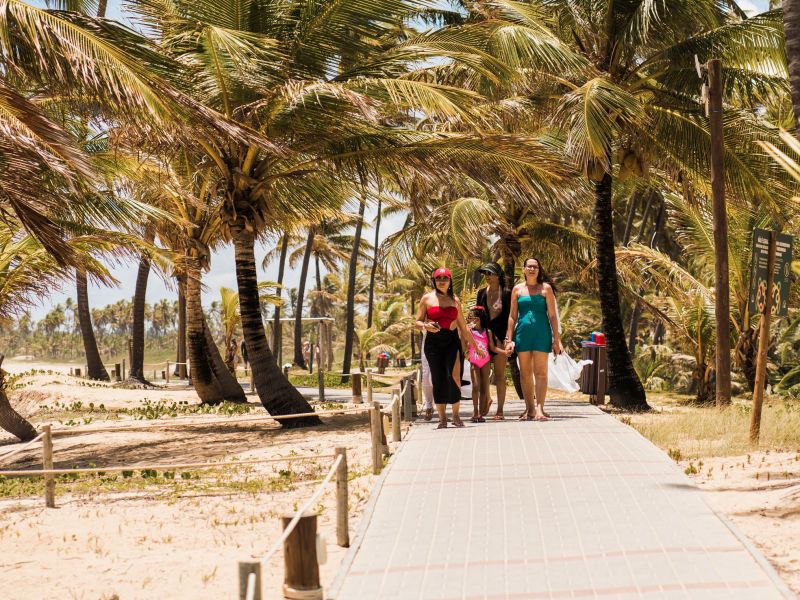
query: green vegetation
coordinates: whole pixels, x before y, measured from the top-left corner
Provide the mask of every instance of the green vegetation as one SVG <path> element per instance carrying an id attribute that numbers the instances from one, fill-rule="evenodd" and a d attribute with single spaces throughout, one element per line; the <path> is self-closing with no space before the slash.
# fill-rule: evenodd
<path id="1" fill-rule="evenodd" d="M 713 400 L 716 356 L 715 265 L 720 251 L 730 256 L 730 322 L 736 392 L 752 390 L 758 319 L 747 310 L 751 232 L 756 227 L 800 233 L 798 203 L 786 201 L 800 193 L 799 146 L 780 128 L 795 131 L 783 19 L 780 9 L 747 16 L 734 1 L 452 0 L 445 4 L 415 0 L 320 2 L 313 0 L 126 2 L 125 9 L 136 30 L 104 17 L 105 4 L 56 2 L 52 11 L 14 0 L 0 14 L 0 110 L 3 194 L 0 203 L 0 351 L 86 362 L 90 379 L 109 379 L 102 362 L 126 357 L 130 337 L 133 379 L 146 383 L 149 362 L 190 359 L 196 393 L 205 406 L 245 400 L 243 389 L 232 375 L 244 338 L 259 400 L 271 413 L 306 412 L 310 407 L 293 385 L 316 385 L 315 376 L 283 378 L 281 362 L 305 366 L 304 342 L 323 342 L 327 373 L 365 365 L 381 351 L 401 360 L 418 356 L 421 339 L 414 326 L 416 307 L 434 268 L 446 263 L 453 273 L 454 290 L 468 306 L 482 283 L 474 268 L 489 260 L 499 260 L 510 284 L 526 256 L 537 256 L 558 285 L 565 343 L 573 355 L 589 332 L 604 327 L 608 343 L 611 403 L 620 409 L 646 410 L 648 390 L 686 393 L 702 404 Z M 710 132 L 694 61 L 723 60 L 728 248 L 715 248 L 711 215 Z M 789 398 L 800 391 L 800 289 L 794 282 L 788 317 L 776 321 L 771 329 L 769 385 Z M 86 281 L 113 285 L 120 264 L 139 264 L 135 298 L 92 310 Z M 232 247 L 237 289 L 221 288 L 218 302 L 203 307 L 203 276 L 224 246 Z M 36 324 L 26 311 L 60 284 L 75 285 L 77 299 L 54 307 Z M 175 285 L 177 298 L 145 304 L 148 276 L 153 269 Z M 23 439 L 33 435 L 0 392 L 0 423 Z M 269 323 L 281 315 L 295 318 L 294 333 L 286 338 Z M 380 232 L 382 218 L 399 215 L 403 225 L 387 237 Z M 283 287 L 286 265 L 300 269 L 297 288 Z M 331 327 L 299 323 L 302 316 L 333 318 Z M 265 281 L 259 268 L 278 264 L 278 281 Z M 318 425 L 318 418 L 284 422 L 285 428 Z M 156 416 L 182 411 L 166 406 L 150 409 Z M 262 241 L 268 245 L 263 263 L 255 257 Z"/>

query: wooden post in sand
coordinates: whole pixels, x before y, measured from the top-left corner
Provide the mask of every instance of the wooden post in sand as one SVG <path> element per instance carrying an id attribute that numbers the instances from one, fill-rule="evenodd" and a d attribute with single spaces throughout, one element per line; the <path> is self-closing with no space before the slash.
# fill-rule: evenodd
<path id="1" fill-rule="evenodd" d="M 170 373 L 170 363 L 171 362 L 167 361 L 166 366 L 166 373 L 165 381 L 168 385 L 169 384 L 170 380 L 169 381 Z"/>
<path id="2" fill-rule="evenodd" d="M 362 382 L 361 380 L 362 376 L 360 372 L 358 373 L 351 373 L 352 395 L 352 402 L 355 404 L 359 404 L 363 402 L 362 393 Z"/>
<path id="3" fill-rule="evenodd" d="M 320 583 L 317 550 L 317 515 L 309 511 L 301 516 L 296 526 L 284 542 L 284 561 L 285 569 L 283 591 L 284 598 L 295 600 L 323 600 L 323 590 Z M 294 514 L 282 517 L 284 530 L 294 518 Z"/>
<path id="4" fill-rule="evenodd" d="M 401 441 L 401 418 L 400 420 L 401 411 L 400 402 L 401 404 L 400 390 L 396 388 L 392 395 L 392 411 L 391 416 L 392 438 L 395 443 Z"/>
<path id="5" fill-rule="evenodd" d="M 372 373 L 372 369 L 368 367 L 367 372 L 367 400 L 368 404 L 373 405 L 373 394 Z"/>
<path id="6" fill-rule="evenodd" d="M 337 544 L 341 547 L 349 547 L 350 543 L 349 536 L 348 497 L 348 477 L 347 454 L 346 448 L 335 448 L 335 456 L 342 456 L 342 459 L 337 468 L 336 477 L 337 503 L 336 502 L 337 516 Z"/>
<path id="7" fill-rule="evenodd" d="M 261 566 L 260 562 L 244 562 L 240 561 L 238 565 L 239 569 L 239 600 L 262 600 L 261 589 L 262 585 L 261 580 Z M 248 588 L 252 585 L 253 589 L 252 595 L 248 596 Z"/>
<path id="8" fill-rule="evenodd" d="M 381 415 L 378 403 L 373 403 L 369 409 L 371 438 L 371 450 L 373 469 L 373 474 L 379 474 L 382 466 L 381 439 Z"/>
<path id="9" fill-rule="evenodd" d="M 43 470 L 53 470 L 53 446 L 51 425 L 46 425 L 42 427 L 44 435 L 42 439 L 43 444 L 42 448 L 43 452 Z M 53 474 L 44 474 L 45 490 L 45 502 L 47 508 L 55 508 L 55 478 Z"/>

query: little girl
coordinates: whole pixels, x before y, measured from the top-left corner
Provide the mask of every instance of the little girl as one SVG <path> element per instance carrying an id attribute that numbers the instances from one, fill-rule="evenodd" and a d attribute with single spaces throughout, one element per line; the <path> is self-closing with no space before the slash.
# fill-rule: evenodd
<path id="1" fill-rule="evenodd" d="M 475 306 L 469 312 L 468 322 L 477 346 L 484 350 L 484 356 L 480 358 L 473 347 L 469 351 L 469 360 L 471 367 L 473 410 L 472 423 L 486 422 L 484 417 L 488 412 L 491 402 L 489 385 L 490 377 L 491 357 L 488 351 L 501 352 L 496 346 L 494 337 L 489 327 L 489 316 L 481 306 Z"/>

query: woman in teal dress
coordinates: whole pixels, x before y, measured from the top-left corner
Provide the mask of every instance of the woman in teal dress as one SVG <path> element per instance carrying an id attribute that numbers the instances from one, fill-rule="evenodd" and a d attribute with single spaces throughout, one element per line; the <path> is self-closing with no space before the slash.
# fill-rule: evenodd
<path id="1" fill-rule="evenodd" d="M 544 272 L 538 259 L 534 258 L 526 258 L 523 267 L 524 281 L 513 288 L 511 300 L 511 309 L 505 342 L 508 349 L 517 353 L 520 365 L 520 374 L 526 408 L 520 419 L 542 421 L 548 418 L 544 410 L 544 403 L 547 389 L 548 375 L 548 357 L 550 352 L 560 355 L 562 348 L 559 331 L 555 295 L 555 286 Z"/>

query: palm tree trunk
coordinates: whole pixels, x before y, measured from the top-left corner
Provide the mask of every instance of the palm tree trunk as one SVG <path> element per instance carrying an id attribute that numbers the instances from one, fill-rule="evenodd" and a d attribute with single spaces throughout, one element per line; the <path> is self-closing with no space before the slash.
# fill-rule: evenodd
<path id="1" fill-rule="evenodd" d="M 345 384 L 349 382 L 349 374 L 351 367 L 354 337 L 355 299 L 355 293 L 358 255 L 361 243 L 361 235 L 366 204 L 366 198 L 363 194 L 361 200 L 359 207 L 359 217 L 356 224 L 352 251 L 349 264 L 348 277 L 346 308 L 345 343 L 342 370 L 342 383 Z"/>
<path id="2" fill-rule="evenodd" d="M 0 427 L 18 438 L 22 441 L 27 441 L 35 438 L 37 434 L 36 430 L 27 420 L 14 410 L 10 403 L 6 390 L 5 373 L 2 369 L 2 363 L 5 357 L 0 354 Z"/>
<path id="3" fill-rule="evenodd" d="M 268 346 L 261 313 L 254 248 L 255 236 L 253 232 L 246 231 L 242 228 L 234 232 L 235 260 L 240 307 L 241 323 L 245 342 L 251 366 L 256 389 L 262 404 L 271 415 L 282 415 L 312 412 L 312 408 L 305 399 L 288 381 L 278 366 Z M 282 421 L 283 427 L 290 428 L 322 424 L 319 417 L 306 417 Z"/>
<path id="4" fill-rule="evenodd" d="M 247 401 L 244 391 L 224 361 L 215 342 L 210 329 L 207 324 L 204 313 L 201 312 L 203 319 L 203 327 L 206 346 L 206 350 L 209 360 L 209 364 L 223 397 L 225 401 L 237 403 L 246 403 Z"/>
<path id="5" fill-rule="evenodd" d="M 307 367 L 303 354 L 302 331 L 302 316 L 304 301 L 305 288 L 310 260 L 312 252 L 314 238 L 316 232 L 313 226 L 309 228 L 307 241 L 300 276 L 298 287 L 295 315 L 294 334 L 294 358 L 293 363 L 304 369 Z"/>
<path id="6" fill-rule="evenodd" d="M 781 7 L 783 16 L 786 49 L 788 64 L 788 70 L 791 87 L 792 100 L 796 124 L 800 123 L 800 0 L 783 0 Z M 800 139 L 800 128 L 796 134 Z"/>
<path id="7" fill-rule="evenodd" d="M 187 351 L 186 342 L 186 307 L 185 284 L 185 277 L 179 276 L 176 279 L 178 283 L 178 316 L 176 362 L 174 375 L 184 379 L 187 373 L 186 364 Z"/>
<path id="8" fill-rule="evenodd" d="M 606 339 L 608 361 L 609 393 L 612 404 L 618 407 L 635 410 L 645 410 L 650 408 L 646 400 L 646 394 L 632 363 L 626 340 L 621 314 L 617 275 L 613 223 L 612 196 L 612 176 L 606 173 L 600 182 L 595 183 L 595 223 L 596 249 L 598 268 L 599 293 L 603 319 L 603 329 Z"/>
<path id="9" fill-rule="evenodd" d="M 378 260 L 378 250 L 382 208 L 381 199 L 379 198 L 377 206 L 376 224 L 375 225 L 374 251 L 373 262 L 371 267 L 369 288 L 367 320 L 367 328 L 372 327 L 372 322 L 374 295 L 375 282 Z M 413 333 L 412 336 L 412 358 L 414 353 L 413 342 Z M 414 308 L 412 302 L 412 314 L 414 314 Z"/>
<path id="10" fill-rule="evenodd" d="M 186 256 L 186 292 L 188 353 L 190 358 L 192 383 L 200 399 L 203 404 L 215 405 L 221 403 L 224 399 L 223 393 L 213 372 L 209 357 L 209 349 L 206 340 L 206 328 L 201 299 L 201 276 L 198 258 Z"/>
<path id="11" fill-rule="evenodd" d="M 276 305 L 273 320 L 273 341 L 272 346 L 276 360 L 281 361 L 282 335 L 281 310 L 281 305 Z M 283 282 L 286 260 L 288 252 L 289 234 L 284 232 L 281 243 L 281 245 L 277 283 L 281 285 Z M 276 288 L 276 294 L 282 298 L 282 287 Z M 280 363 L 276 363 L 280 367 Z"/>
<path id="12" fill-rule="evenodd" d="M 84 346 L 87 368 L 87 376 L 91 379 L 109 382 L 110 378 L 102 362 L 92 326 L 88 295 L 88 284 L 85 271 L 77 268 L 75 272 L 78 314 L 79 323 Z"/>
<path id="13" fill-rule="evenodd" d="M 101 18 L 105 18 L 106 14 L 107 6 L 107 0 L 99 0 L 97 14 L 97 16 Z"/>
<path id="14" fill-rule="evenodd" d="M 140 258 L 133 301 L 132 338 L 132 353 L 129 378 L 145 383 L 149 383 L 144 376 L 145 324 L 145 306 L 147 285 L 151 264 L 149 256 L 143 254 Z M 152 243 L 155 236 L 154 228 L 147 226 L 143 238 L 147 243 Z"/>

